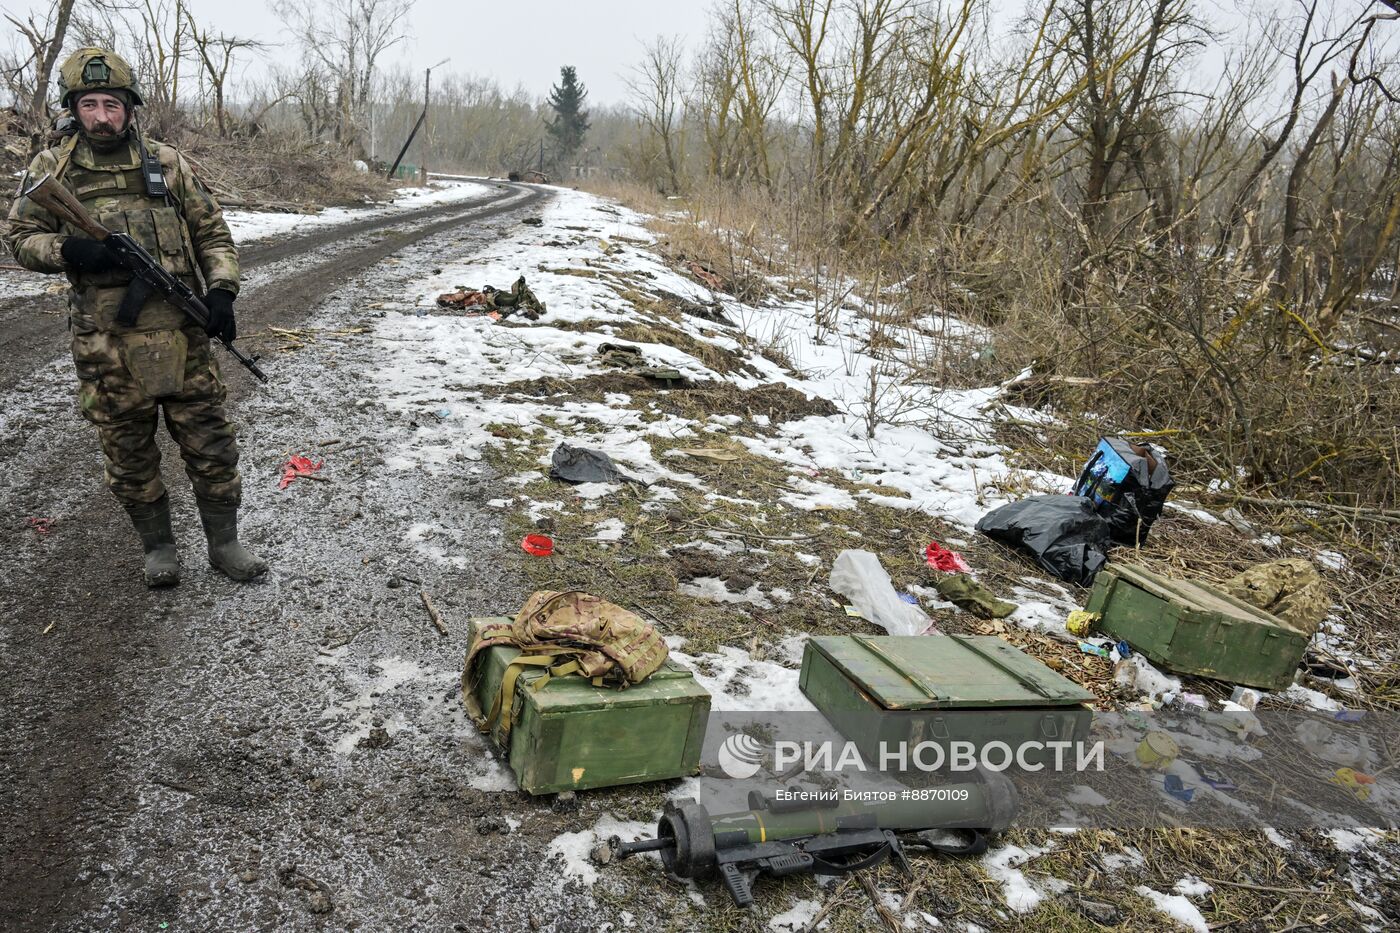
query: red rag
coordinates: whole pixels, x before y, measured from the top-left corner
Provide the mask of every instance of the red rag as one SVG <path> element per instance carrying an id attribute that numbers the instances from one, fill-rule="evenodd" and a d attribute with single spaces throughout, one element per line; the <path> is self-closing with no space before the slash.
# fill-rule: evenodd
<path id="1" fill-rule="evenodd" d="M 940 571 L 947 572 L 961 572 L 966 573 L 972 570 L 959 553 L 945 549 L 936 542 L 931 542 L 926 549 L 926 560 L 929 565 Z"/>
<path id="2" fill-rule="evenodd" d="M 40 535 L 46 535 L 51 531 L 55 520 L 50 518 L 36 517 L 31 517 L 27 519 L 27 525 Z"/>
<path id="3" fill-rule="evenodd" d="M 293 455 L 286 464 L 278 486 L 279 489 L 285 489 L 296 478 L 300 476 L 308 476 L 318 471 L 322 468 L 324 461 L 313 462 L 309 458 L 299 455 Z"/>

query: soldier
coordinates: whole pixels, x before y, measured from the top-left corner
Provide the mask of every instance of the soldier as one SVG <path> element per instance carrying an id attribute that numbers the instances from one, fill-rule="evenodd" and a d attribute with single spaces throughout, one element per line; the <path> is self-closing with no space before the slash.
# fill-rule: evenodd
<path id="1" fill-rule="evenodd" d="M 144 103 L 129 65 L 112 51 L 86 47 L 72 54 L 59 69 L 62 103 L 77 119 L 78 131 L 35 157 L 28 171 L 33 180 L 52 173 L 108 229 L 127 231 L 169 270 L 205 296 L 210 315 L 207 329 L 155 294 L 138 309 L 122 305 L 131 277 L 104 244 L 71 229 L 23 196 L 14 200 L 5 239 L 21 265 L 35 271 L 68 275 L 69 319 L 82 415 L 99 429 L 107 485 L 129 513 L 145 551 L 145 581 L 151 587 L 176 585 L 180 572 L 167 495 L 160 473 L 156 430 L 161 414 L 184 459 L 206 534 L 210 564 L 235 580 L 251 580 L 267 571 L 267 564 L 242 546 L 236 534 L 241 490 L 236 439 L 222 408 L 227 392 L 209 345 L 211 336 L 232 342 L 236 335 L 233 306 L 239 287 L 238 253 L 218 205 L 175 148 L 140 137 L 134 110 Z"/>

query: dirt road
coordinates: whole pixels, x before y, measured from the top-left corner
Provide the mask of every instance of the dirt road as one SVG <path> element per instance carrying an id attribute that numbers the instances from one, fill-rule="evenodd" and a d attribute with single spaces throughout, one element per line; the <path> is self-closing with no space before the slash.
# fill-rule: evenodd
<path id="1" fill-rule="evenodd" d="M 123 513 L 102 486 L 97 438 L 75 411 L 71 368 L 57 294 L 0 301 L 0 512 L 0 706 L 4 739 L 0 755 L 0 927 L 7 929 L 410 929 L 583 927 L 547 873 L 514 869 L 541 863 L 549 840 L 568 826 L 541 804 L 493 791 L 509 786 L 460 713 L 456 685 L 468 616 L 519 603 L 521 585 L 510 567 L 487 562 L 455 568 L 422 559 L 425 523 L 452 529 L 458 544 L 498 543 L 501 532 L 485 509 L 493 477 L 475 462 L 432 478 L 390 469 L 393 444 L 418 425 L 387 413 L 366 375 L 377 365 L 373 319 L 406 306 L 405 287 L 446 255 L 466 256 L 547 197 L 525 186 L 502 186 L 491 199 L 380 218 L 245 249 L 246 286 L 239 304 L 241 343 L 265 353 L 272 386 L 261 390 L 235 365 L 224 365 L 244 455 L 246 538 L 273 563 L 267 581 L 237 586 L 208 569 L 189 491 L 173 446 L 163 445 L 186 578 L 175 590 L 148 592 L 139 578 L 139 548 Z M 288 452 L 326 459 L 322 480 L 275 488 Z M 445 639 L 428 623 L 419 586 L 430 592 L 453 632 Z M 303 331 L 300 340 L 267 334 L 271 326 Z M 30 516 L 55 519 L 47 534 L 29 526 Z"/>

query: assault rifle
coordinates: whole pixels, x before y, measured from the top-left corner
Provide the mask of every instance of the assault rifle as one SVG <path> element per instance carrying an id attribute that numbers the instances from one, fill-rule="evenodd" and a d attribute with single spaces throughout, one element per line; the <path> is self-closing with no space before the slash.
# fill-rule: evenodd
<path id="1" fill-rule="evenodd" d="M 134 277 L 122 304 L 122 314 L 129 312 L 134 317 L 151 293 L 159 293 L 165 300 L 185 313 L 203 328 L 208 325 L 210 315 L 201 298 L 190 287 L 169 272 L 127 233 L 108 230 L 94 219 L 77 199 L 51 176 L 47 174 L 37 182 L 23 190 L 22 195 L 72 227 L 105 244 Z M 247 357 L 229 341 L 217 338 L 228 352 L 263 383 L 269 379 L 257 364 L 260 357 Z"/>
<path id="2" fill-rule="evenodd" d="M 932 788 L 895 791 L 896 800 L 875 804 L 840 800 L 834 793 L 814 802 L 749 792 L 749 810 L 712 817 L 699 802 L 668 803 L 660 818 L 655 839 L 625 842 L 614 835 L 600 856 L 619 859 L 643 852 L 657 851 L 666 869 L 681 878 L 702 878 L 717 872 L 736 905 L 743 907 L 753 904 L 752 884 L 761 873 L 776 876 L 805 873 L 839 875 L 877 866 L 892 857 L 907 871 L 906 846 L 954 855 L 974 855 L 986 851 L 989 834 L 1007 829 L 1018 805 L 1012 782 L 998 773 L 982 772 L 983 781 Z M 964 846 L 939 842 L 928 836 L 934 830 L 969 829 L 972 837 Z"/>

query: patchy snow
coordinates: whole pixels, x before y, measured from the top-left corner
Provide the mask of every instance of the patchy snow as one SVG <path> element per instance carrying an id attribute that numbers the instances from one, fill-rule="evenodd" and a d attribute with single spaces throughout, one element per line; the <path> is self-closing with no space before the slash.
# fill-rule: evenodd
<path id="1" fill-rule="evenodd" d="M 821 906 L 817 901 L 809 899 L 801 899 L 787 910 L 770 918 L 767 925 L 768 929 L 778 931 L 791 931 L 795 933 L 806 930 L 819 911 Z M 815 928 L 821 930 L 829 924 L 825 920 Z"/>
<path id="2" fill-rule="evenodd" d="M 1338 552 L 1327 550 L 1317 552 L 1313 555 L 1313 559 L 1327 569 L 1335 571 L 1341 571 L 1346 569 L 1349 565 L 1347 558 Z"/>
<path id="3" fill-rule="evenodd" d="M 1265 827 L 1263 831 L 1265 836 L 1271 843 L 1280 848 L 1285 849 L 1293 849 L 1293 842 L 1272 827 Z"/>
<path id="4" fill-rule="evenodd" d="M 620 519 L 610 518 L 594 525 L 594 533 L 590 539 L 596 541 L 621 541 L 626 530 L 626 526 Z"/>
<path id="5" fill-rule="evenodd" d="M 1210 885 L 1192 875 L 1188 875 L 1177 881 L 1172 890 L 1177 894 L 1189 897 L 1203 897 L 1215 890 Z"/>
<path id="6" fill-rule="evenodd" d="M 1323 833 L 1340 852 L 1349 853 L 1366 846 L 1372 845 L 1384 838 L 1385 834 L 1381 830 L 1362 827 L 1355 830 L 1333 829 Z"/>
<path id="7" fill-rule="evenodd" d="M 294 236 L 367 218 L 404 213 L 440 204 L 461 202 L 466 203 L 483 199 L 498 189 L 486 180 L 433 181 L 429 188 L 400 188 L 390 203 L 361 208 L 328 208 L 314 214 L 267 212 L 232 209 L 224 211 L 224 216 L 237 243 L 242 244 L 277 236 Z"/>
<path id="8" fill-rule="evenodd" d="M 981 858 L 981 865 L 988 875 L 1002 885 L 1004 897 L 1009 908 L 1018 913 L 1031 912 L 1041 903 L 1047 888 L 1032 883 L 1018 867 L 1031 859 L 1049 851 L 1049 847 L 1036 847 L 1025 849 L 1015 845 L 1008 845 L 990 851 Z"/>
<path id="9" fill-rule="evenodd" d="M 746 650 L 722 645 L 718 652 L 690 655 L 678 650 L 684 639 L 669 635 L 666 639 L 672 657 L 693 671 L 697 682 L 712 694 L 711 709 L 715 711 L 794 711 L 811 712 L 816 710 L 798 687 L 800 669 L 764 660 L 756 660 Z"/>
<path id="10" fill-rule="evenodd" d="M 1076 785 L 1071 792 L 1065 798 L 1067 802 L 1075 805 L 1099 807 L 1109 805 L 1109 800 L 1087 785 Z"/>
<path id="11" fill-rule="evenodd" d="M 1200 933 L 1209 933 L 1209 927 L 1199 909 L 1184 896 L 1177 894 L 1164 894 L 1146 886 L 1136 886 L 1135 891 L 1152 902 L 1157 910 L 1172 918 L 1182 927 Z"/>
<path id="12" fill-rule="evenodd" d="M 730 590 L 725 581 L 714 577 L 699 577 L 678 586 L 678 591 L 687 595 L 724 603 L 740 603 L 753 605 L 760 608 L 772 608 L 773 604 L 762 592 L 758 584 L 753 584 L 745 591 L 736 593 Z"/>
<path id="13" fill-rule="evenodd" d="M 592 829 L 560 834 L 550 841 L 548 850 L 550 859 L 554 860 L 565 876 L 558 881 L 561 893 L 565 879 L 575 879 L 591 887 L 598 879 L 598 868 L 591 858 L 592 851 L 615 834 L 625 841 L 652 837 L 655 826 L 644 822 L 621 820 L 607 812 Z M 645 853 L 642 857 L 657 858 L 654 853 Z"/>

